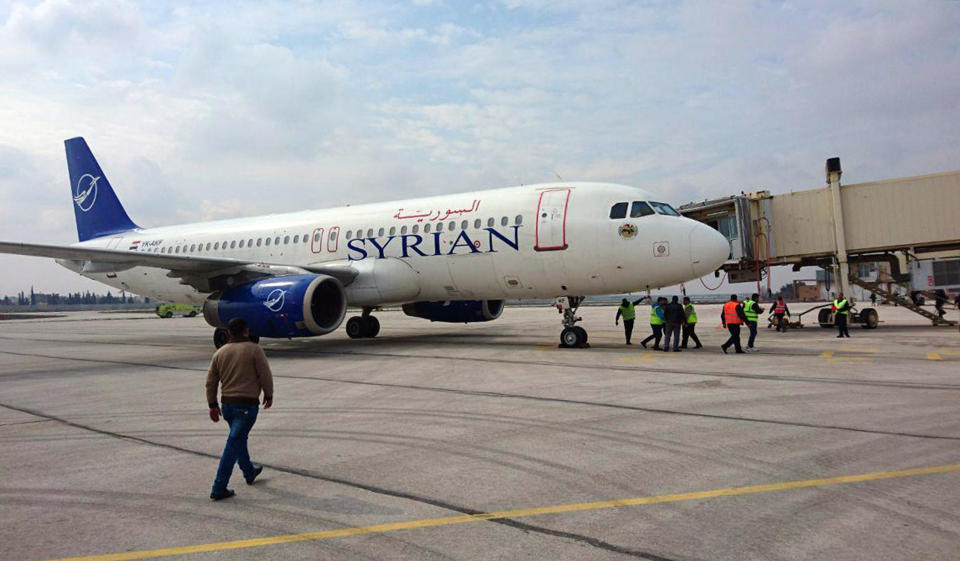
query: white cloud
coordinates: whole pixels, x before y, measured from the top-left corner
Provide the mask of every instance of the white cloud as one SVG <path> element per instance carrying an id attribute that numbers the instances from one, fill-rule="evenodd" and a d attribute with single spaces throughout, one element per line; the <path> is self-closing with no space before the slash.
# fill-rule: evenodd
<path id="1" fill-rule="evenodd" d="M 413 5 L 367 2 L 215 2 L 171 7 L 147 2 L 48 0 L 15 4 L 0 13 L 0 192 L 0 238 L 65 242 L 75 239 L 62 146 L 62 139 L 84 134 L 136 222 L 152 225 L 533 182 L 555 178 L 616 181 L 644 187 L 675 203 L 762 187 L 777 191 L 819 186 L 825 157 L 841 155 L 849 182 L 957 168 L 960 153 L 954 128 L 960 120 L 960 53 L 954 36 L 960 20 L 957 3 L 773 3 L 742 0 L 721 3 L 577 2 L 513 0 L 472 4 L 413 1 Z M 16 272 L 0 279 L 0 294 L 14 291 L 39 278 L 61 291 L 77 284 L 76 276 L 0 256 L 0 266 L 16 262 Z"/>

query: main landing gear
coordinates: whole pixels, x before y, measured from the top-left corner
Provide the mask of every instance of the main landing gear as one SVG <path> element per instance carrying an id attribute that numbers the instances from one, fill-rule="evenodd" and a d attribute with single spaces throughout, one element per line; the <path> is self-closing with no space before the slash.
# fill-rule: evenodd
<path id="1" fill-rule="evenodd" d="M 229 342 L 230 338 L 228 330 L 224 328 L 216 328 L 214 332 L 213 339 L 216 348 L 218 349 Z M 261 337 L 253 335 L 250 335 L 249 340 L 255 343 L 259 343 Z"/>
<path id="2" fill-rule="evenodd" d="M 361 316 L 353 316 L 347 321 L 346 328 L 346 332 L 349 337 L 354 339 L 363 338 L 372 338 L 376 337 L 380 330 L 380 325 L 378 319 L 370 314 L 374 308 L 364 307 Z"/>
<path id="3" fill-rule="evenodd" d="M 587 343 L 588 335 L 585 329 L 574 324 L 582 319 L 576 315 L 578 308 L 585 298 L 579 296 L 557 297 L 554 304 L 563 316 L 562 321 L 564 328 L 561 333 L 559 347 L 564 348 L 588 348 L 589 344 Z"/>

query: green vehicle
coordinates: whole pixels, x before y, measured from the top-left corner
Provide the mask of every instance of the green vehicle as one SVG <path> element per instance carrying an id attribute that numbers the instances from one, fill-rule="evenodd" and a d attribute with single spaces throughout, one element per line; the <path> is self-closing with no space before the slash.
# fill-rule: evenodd
<path id="1" fill-rule="evenodd" d="M 171 318 L 175 313 L 186 317 L 196 317 L 202 310 L 200 306 L 186 304 L 168 303 L 158 305 L 155 309 L 155 313 L 162 318 Z"/>

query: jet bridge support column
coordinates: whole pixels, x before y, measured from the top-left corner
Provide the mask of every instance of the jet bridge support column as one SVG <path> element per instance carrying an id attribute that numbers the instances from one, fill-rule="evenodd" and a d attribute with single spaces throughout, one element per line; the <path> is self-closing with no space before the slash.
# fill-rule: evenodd
<path id="1" fill-rule="evenodd" d="M 840 190 L 840 178 L 842 174 L 839 156 L 827 160 L 825 165 L 826 177 L 831 197 L 831 205 L 835 237 L 835 251 L 838 264 L 837 278 L 840 291 L 849 297 L 849 267 L 843 217 L 843 211 Z"/>

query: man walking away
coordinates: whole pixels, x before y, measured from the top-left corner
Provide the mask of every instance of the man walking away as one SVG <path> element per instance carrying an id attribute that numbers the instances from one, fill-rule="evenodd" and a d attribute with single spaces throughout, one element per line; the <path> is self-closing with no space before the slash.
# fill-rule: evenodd
<path id="1" fill-rule="evenodd" d="M 673 296 L 670 303 L 665 306 L 664 312 L 664 316 L 666 323 L 666 328 L 665 341 L 663 351 L 670 351 L 670 343 L 672 338 L 674 352 L 680 352 L 680 339 L 682 326 L 685 322 L 685 315 L 683 306 L 679 302 L 678 296 Z"/>
<path id="2" fill-rule="evenodd" d="M 721 315 L 722 324 L 727 328 L 730 333 L 730 337 L 721 347 L 722 351 L 726 354 L 728 348 L 732 345 L 734 346 L 737 354 L 743 354 L 744 352 L 741 346 L 740 335 L 741 325 L 747 320 L 742 307 L 739 303 L 737 295 L 733 294 L 728 302 L 724 304 Z"/>
<path id="3" fill-rule="evenodd" d="M 786 318 L 791 315 L 788 307 L 782 296 L 778 296 L 777 302 L 774 306 L 773 313 L 775 318 L 776 330 L 778 332 L 786 333 L 788 326 Z"/>
<path id="4" fill-rule="evenodd" d="M 748 340 L 747 351 L 755 351 L 754 343 L 757 335 L 758 325 L 758 317 L 763 312 L 763 308 L 758 305 L 759 295 L 754 292 L 751 297 L 743 302 L 742 307 L 744 313 L 746 317 L 746 324 L 749 330 L 750 335 Z"/>
<path id="5" fill-rule="evenodd" d="M 230 430 L 209 498 L 216 501 L 234 496 L 235 492 L 227 488 L 235 464 L 239 464 L 248 485 L 252 485 L 264 467 L 251 464 L 247 445 L 248 436 L 257 419 L 261 390 L 264 409 L 270 409 L 273 401 L 273 384 L 272 375 L 265 354 L 259 345 L 250 341 L 246 321 L 236 317 L 227 324 L 231 340 L 214 354 L 207 374 L 206 391 L 210 419 L 216 423 L 222 414 Z M 220 389 L 222 407 L 218 405 L 217 398 L 218 385 Z"/>
<path id="6" fill-rule="evenodd" d="M 837 338 L 850 337 L 848 329 L 848 314 L 851 307 L 847 299 L 845 298 L 844 293 L 840 292 L 837 297 L 833 302 L 832 309 L 835 313 L 835 320 L 839 333 Z"/>
<path id="7" fill-rule="evenodd" d="M 694 307 L 689 297 L 684 297 L 683 303 L 686 320 L 683 326 L 681 349 L 687 349 L 688 339 L 692 339 L 696 345 L 695 349 L 699 349 L 703 347 L 695 332 L 696 325 L 698 318 Z"/>
<path id="8" fill-rule="evenodd" d="M 656 301 L 651 303 L 650 320 L 650 324 L 652 331 L 652 335 L 644 339 L 641 344 L 645 349 L 649 341 L 654 340 L 654 350 L 661 350 L 660 343 L 663 333 L 663 328 L 665 323 L 664 318 L 664 313 L 663 308 L 666 303 L 666 299 L 660 296 Z"/>
<path id="9" fill-rule="evenodd" d="M 627 298 L 622 299 L 621 305 L 619 307 L 615 317 L 615 324 L 618 324 L 622 315 L 624 322 L 624 329 L 626 345 L 631 345 L 631 339 L 636 313 L 635 306 L 639 305 L 645 297 L 643 297 L 631 303 Z"/>

